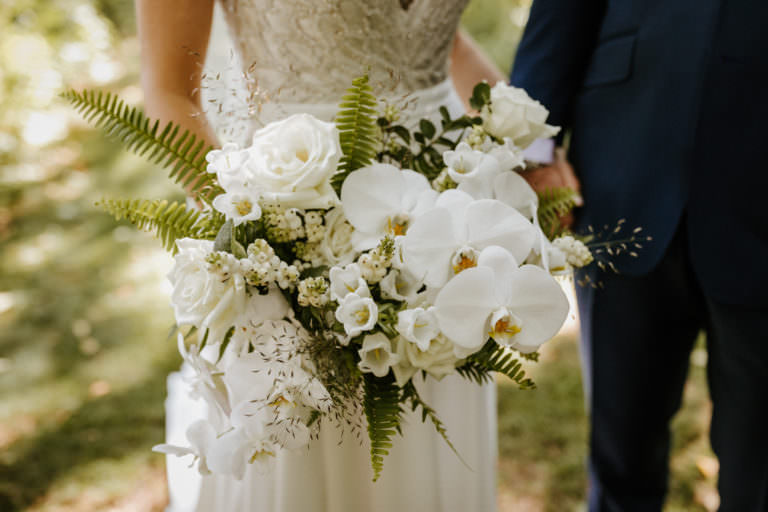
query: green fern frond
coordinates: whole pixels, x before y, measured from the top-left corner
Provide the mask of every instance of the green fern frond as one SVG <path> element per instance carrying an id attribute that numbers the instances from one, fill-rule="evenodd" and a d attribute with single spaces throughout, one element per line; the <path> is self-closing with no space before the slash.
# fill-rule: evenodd
<path id="1" fill-rule="evenodd" d="M 530 378 L 526 378 L 526 373 L 522 368 L 522 364 L 511 349 L 503 346 L 490 339 L 480 351 L 470 356 L 465 364 L 456 369 L 463 377 L 472 379 L 479 383 L 487 382 L 491 377 L 489 372 L 495 372 L 503 374 L 517 384 L 522 389 L 532 389 L 536 387 L 534 382 Z M 526 359 L 534 359 L 531 357 L 522 357 Z"/>
<path id="2" fill-rule="evenodd" d="M 377 110 L 377 102 L 370 85 L 367 74 L 354 80 L 339 106 L 339 111 L 336 117 L 336 125 L 340 133 L 340 143 L 343 155 L 340 162 L 339 171 L 332 179 L 332 183 L 338 194 L 344 180 L 351 172 L 367 165 L 374 159 L 377 153 L 378 139 L 378 129 L 376 124 Z"/>
<path id="3" fill-rule="evenodd" d="M 138 108 L 130 106 L 113 94 L 101 91 L 86 90 L 81 92 L 70 90 L 62 94 L 86 120 L 103 129 L 108 135 L 121 141 L 127 149 L 165 168 L 170 167 L 170 178 L 187 188 L 194 197 L 210 203 L 214 197 L 222 192 L 216 183 L 213 175 L 207 172 L 206 154 L 212 149 L 187 130 L 182 132 L 179 126 L 169 122 L 163 129 L 159 131 L 159 121 L 152 122 Z"/>
<path id="4" fill-rule="evenodd" d="M 560 217 L 570 212 L 575 205 L 576 191 L 568 187 L 554 188 L 548 189 L 543 192 L 538 194 L 539 198 L 538 217 L 540 225 L 545 234 L 552 237 L 560 231 Z"/>
<path id="5" fill-rule="evenodd" d="M 189 209 L 182 203 L 163 200 L 115 200 L 107 199 L 96 204 L 114 216 L 116 220 L 126 219 L 141 229 L 154 232 L 169 252 L 176 253 L 175 243 L 177 239 L 188 237 L 199 239 L 214 239 L 220 226 L 221 217 L 215 216 L 211 218 L 204 216 L 200 211 Z"/>
<path id="6" fill-rule="evenodd" d="M 373 481 L 378 480 L 383 469 L 384 458 L 392 447 L 392 437 L 399 432 L 402 410 L 400 406 L 400 389 L 396 384 L 391 373 L 383 378 L 376 377 L 370 373 L 364 373 L 364 394 L 363 407 L 367 421 L 370 443 L 372 468 L 374 473 Z"/>

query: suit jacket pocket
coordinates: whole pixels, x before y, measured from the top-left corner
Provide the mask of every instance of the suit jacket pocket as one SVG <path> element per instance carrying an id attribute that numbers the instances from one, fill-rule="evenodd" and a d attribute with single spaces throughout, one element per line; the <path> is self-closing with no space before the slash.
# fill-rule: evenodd
<path id="1" fill-rule="evenodd" d="M 587 88 L 618 83 L 622 82 L 629 78 L 631 74 L 636 41 L 636 35 L 632 34 L 612 38 L 599 43 L 592 56 L 583 81 L 583 87 Z"/>

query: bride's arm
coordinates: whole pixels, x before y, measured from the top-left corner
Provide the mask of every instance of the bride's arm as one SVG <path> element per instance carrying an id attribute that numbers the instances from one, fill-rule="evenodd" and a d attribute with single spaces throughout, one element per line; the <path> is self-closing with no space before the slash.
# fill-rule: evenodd
<path id="1" fill-rule="evenodd" d="M 202 112 L 200 96 L 200 82 L 211 28 L 214 0 L 136 0 L 136 6 L 138 30 L 141 47 L 141 82 L 145 98 L 145 110 L 149 117 L 162 120 L 160 124 L 171 121 L 203 138 L 211 145 L 218 145 L 216 135 Z"/>
<path id="2" fill-rule="evenodd" d="M 468 100 L 471 96 L 473 87 L 479 82 L 484 80 L 492 85 L 499 81 L 504 81 L 505 77 L 498 68 L 484 53 L 473 39 L 466 32 L 459 30 L 454 41 L 451 57 L 451 75 L 456 89 L 465 106 L 469 110 Z"/>

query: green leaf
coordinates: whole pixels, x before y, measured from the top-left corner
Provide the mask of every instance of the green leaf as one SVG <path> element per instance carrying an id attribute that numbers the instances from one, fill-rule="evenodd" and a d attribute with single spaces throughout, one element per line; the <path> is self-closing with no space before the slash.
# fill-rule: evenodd
<path id="1" fill-rule="evenodd" d="M 447 107 L 443 106 L 442 105 L 439 109 L 440 114 L 442 119 L 443 125 L 444 126 L 451 121 L 451 117 Z"/>
<path id="2" fill-rule="evenodd" d="M 433 123 L 426 119 L 421 119 L 419 124 L 421 131 L 427 139 L 432 139 L 436 134 L 436 129 Z"/>
<path id="3" fill-rule="evenodd" d="M 115 95 L 100 91 L 86 90 L 81 92 L 70 90 L 61 94 L 64 99 L 68 100 L 85 119 L 104 130 L 106 134 L 121 141 L 127 149 L 167 168 L 171 167 L 170 178 L 187 188 L 191 195 L 196 199 L 210 204 L 214 197 L 223 192 L 216 182 L 214 175 L 207 172 L 206 154 L 212 149 L 190 132 L 185 130 L 179 135 L 180 127 L 169 122 L 158 135 L 159 121 L 152 121 L 135 107 L 131 107 Z"/>
<path id="4" fill-rule="evenodd" d="M 185 204 L 177 202 L 170 202 L 166 200 L 118 200 L 106 199 L 96 204 L 114 216 L 118 220 L 125 218 L 141 229 L 155 232 L 156 236 L 161 239 L 164 247 L 173 253 L 177 251 L 175 243 L 178 239 L 187 237 L 213 240 L 219 230 L 221 217 L 208 217 L 198 210 L 188 209 Z"/>
<path id="5" fill-rule="evenodd" d="M 232 220 L 227 220 L 221 227 L 216 235 L 214 246 L 214 251 L 231 252 L 233 240 L 235 240 L 234 233 L 234 226 Z"/>
<path id="6" fill-rule="evenodd" d="M 410 131 L 406 127 L 399 125 L 394 126 L 390 129 L 395 132 L 405 143 L 405 144 L 410 145 L 411 139 Z"/>
<path id="7" fill-rule="evenodd" d="M 474 109 L 479 111 L 486 105 L 490 103 L 491 95 L 491 89 L 488 83 L 482 82 L 476 85 L 473 90 L 472 95 L 470 99 L 470 106 Z"/>

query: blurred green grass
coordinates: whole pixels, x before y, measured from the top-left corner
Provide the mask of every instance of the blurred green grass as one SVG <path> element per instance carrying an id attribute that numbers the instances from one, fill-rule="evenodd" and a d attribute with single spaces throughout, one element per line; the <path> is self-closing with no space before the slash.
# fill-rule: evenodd
<path id="1" fill-rule="evenodd" d="M 172 319 L 163 282 L 170 260 L 151 237 L 115 223 L 93 205 L 102 197 L 165 197 L 179 193 L 164 179 L 165 173 L 122 151 L 120 147 L 78 121 L 70 109 L 53 96 L 65 86 L 107 88 L 137 102 L 138 51 L 134 35 L 132 2 L 125 0 L 20 0 L 0 5 L 0 330 L 0 511 L 161 511 L 166 499 L 163 480 L 164 461 L 149 448 L 163 440 L 165 377 L 181 363 L 174 344 L 166 338 Z M 500 509 L 504 511 L 566 511 L 583 509 L 586 483 L 584 467 L 587 426 L 583 411 L 577 342 L 573 336 L 564 336 L 550 343 L 533 372 L 539 385 L 535 392 L 520 392 L 501 380 L 499 387 Z M 702 504 L 712 499 L 712 460 L 705 434 L 709 408 L 701 364 L 694 365 L 686 394 L 686 407 L 676 420 L 670 511 L 707 510 Z M 463 18 L 464 26 L 507 72 L 525 19 L 526 0 L 473 0 Z M 66 138 L 44 133 L 64 116 Z M 46 123 L 34 125 L 34 115 L 41 115 Z"/>

